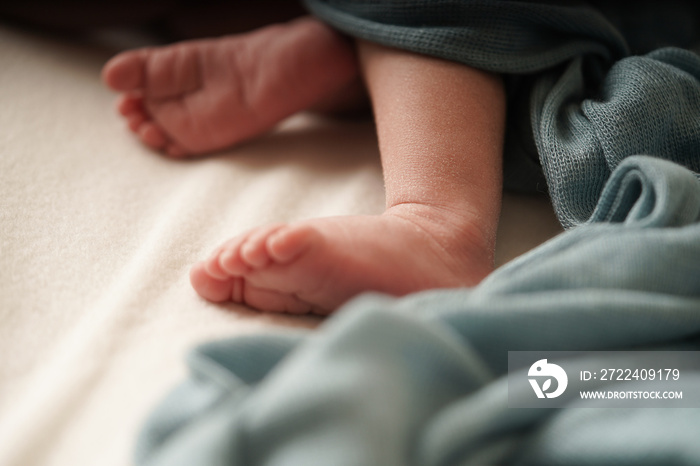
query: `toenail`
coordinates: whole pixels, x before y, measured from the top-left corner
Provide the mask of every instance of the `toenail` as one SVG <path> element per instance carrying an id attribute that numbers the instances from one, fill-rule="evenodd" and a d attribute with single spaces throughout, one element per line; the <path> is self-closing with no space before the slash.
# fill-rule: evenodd
<path id="1" fill-rule="evenodd" d="M 249 243 L 245 243 L 241 248 L 240 250 L 241 256 L 247 259 L 250 255 L 252 253 L 253 249 L 252 245 Z"/>
<path id="2" fill-rule="evenodd" d="M 233 259 L 235 253 L 231 250 L 227 250 L 222 252 L 219 256 L 219 263 L 223 265 L 229 262 Z"/>
<path id="3" fill-rule="evenodd" d="M 287 236 L 288 228 L 281 228 L 275 232 L 267 238 L 267 246 L 274 249 L 276 243 L 283 239 Z"/>

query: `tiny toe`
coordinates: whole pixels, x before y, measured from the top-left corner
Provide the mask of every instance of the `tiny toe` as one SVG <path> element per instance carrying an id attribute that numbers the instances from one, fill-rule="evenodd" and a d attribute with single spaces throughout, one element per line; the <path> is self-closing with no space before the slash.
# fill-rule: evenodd
<path id="1" fill-rule="evenodd" d="M 240 256 L 251 268 L 260 268 L 269 264 L 270 259 L 266 246 L 268 237 L 284 226 L 284 224 L 272 224 L 253 231 L 242 245 L 240 249 Z"/>
<path id="2" fill-rule="evenodd" d="M 241 258 L 239 252 L 241 247 L 254 230 L 249 230 L 230 239 L 224 243 L 212 254 L 211 259 L 218 261 L 219 267 L 230 276 L 240 277 L 249 273 L 251 269 Z"/>
<path id="3" fill-rule="evenodd" d="M 144 81 L 144 73 L 145 55 L 143 50 L 131 51 L 121 53 L 108 61 L 103 68 L 102 73 L 102 79 L 112 89 L 118 91 L 129 91 L 141 88 Z"/>
<path id="4" fill-rule="evenodd" d="M 218 257 L 218 263 L 220 268 L 231 276 L 240 277 L 245 275 L 250 272 L 249 266 L 244 262 L 239 253 L 239 246 L 224 250 Z"/>
<path id="5" fill-rule="evenodd" d="M 218 260 L 218 257 L 213 257 L 203 261 L 202 265 L 205 271 L 211 276 L 219 280 L 226 280 L 232 277 L 224 270 L 221 267 Z"/>
<path id="6" fill-rule="evenodd" d="M 116 106 L 118 112 L 123 116 L 127 117 L 135 113 L 146 114 L 143 105 L 143 98 L 142 96 L 129 93 L 121 96 L 118 100 Z"/>
<path id="7" fill-rule="evenodd" d="M 190 275 L 190 281 L 193 287 L 198 294 L 209 301 L 216 302 L 220 302 L 227 301 L 231 299 L 234 284 L 232 280 L 218 280 L 209 275 L 206 271 L 202 263 L 198 263 L 191 268 Z"/>
<path id="8" fill-rule="evenodd" d="M 297 225 L 282 229 L 269 236 L 267 243 L 267 249 L 274 260 L 280 263 L 286 263 L 294 259 L 308 248 L 316 241 L 320 240 L 321 236 L 315 228 L 304 225 Z"/>
<path id="9" fill-rule="evenodd" d="M 164 147 L 167 142 L 167 138 L 163 132 L 154 122 L 147 121 L 142 123 L 138 129 L 138 134 L 144 144 L 154 149 L 160 149 Z"/>
<path id="10" fill-rule="evenodd" d="M 127 117 L 127 124 L 129 128 L 132 132 L 138 133 L 140 128 L 147 120 L 146 116 L 139 113 L 135 113 Z"/>

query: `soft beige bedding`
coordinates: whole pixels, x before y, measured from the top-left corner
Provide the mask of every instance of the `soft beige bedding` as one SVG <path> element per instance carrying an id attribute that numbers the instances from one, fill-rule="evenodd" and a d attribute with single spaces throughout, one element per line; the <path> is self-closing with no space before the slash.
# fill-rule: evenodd
<path id="1" fill-rule="evenodd" d="M 331 121 L 304 115 L 289 119 L 277 131 L 239 148 L 200 160 L 174 161 L 150 152 L 133 139 L 113 110 L 114 97 L 99 81 L 99 68 L 113 51 L 29 33 L 0 23 L 0 466 L 58 465 L 129 465 L 132 443 L 145 416 L 166 391 L 184 375 L 183 355 L 190 347 L 207 339 L 277 329 L 315 326 L 321 321 L 313 317 L 262 314 L 239 306 L 212 305 L 199 298 L 188 284 L 188 267 L 228 237 L 260 224 L 319 216 L 379 213 L 383 205 L 382 180 L 372 123 Z M 506 195 L 498 245 L 499 265 L 560 231 L 546 199 Z"/>

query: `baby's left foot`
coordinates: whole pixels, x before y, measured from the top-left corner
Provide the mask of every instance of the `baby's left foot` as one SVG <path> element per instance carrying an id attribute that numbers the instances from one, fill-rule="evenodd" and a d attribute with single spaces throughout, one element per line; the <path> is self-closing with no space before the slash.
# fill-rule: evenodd
<path id="1" fill-rule="evenodd" d="M 356 58 L 351 44 L 329 27 L 310 17 L 304 17 L 286 24 L 269 26 L 249 33 L 213 39 L 181 42 L 167 46 L 127 51 L 111 59 L 103 68 L 103 79 L 108 86 L 123 93 L 118 109 L 129 123 L 129 127 L 150 147 L 178 157 L 208 153 L 240 143 L 267 131 L 284 118 L 331 98 L 353 82 L 357 75 Z"/>
<path id="2" fill-rule="evenodd" d="M 288 225 L 280 224 L 254 229 L 225 243 L 209 258 L 193 267 L 190 277 L 195 290 L 203 297 L 213 302 L 232 301 L 267 311 L 328 314 L 354 296 L 365 291 L 377 291 L 399 296 L 424 289 L 469 286 L 477 285 L 493 268 L 493 240 L 484 237 L 474 224 L 463 220 L 463 213 L 459 216 L 426 206 L 400 205 L 379 216 L 336 217 L 306 221 Z"/>

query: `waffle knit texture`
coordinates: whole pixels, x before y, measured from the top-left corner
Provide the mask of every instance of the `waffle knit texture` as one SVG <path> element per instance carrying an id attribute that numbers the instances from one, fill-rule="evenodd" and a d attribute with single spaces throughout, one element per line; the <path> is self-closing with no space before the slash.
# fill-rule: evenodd
<path id="1" fill-rule="evenodd" d="M 605 183 L 616 166 L 627 156 L 647 155 L 676 162 L 696 172 L 700 171 L 700 56 L 680 47 L 664 47 L 642 55 L 633 54 L 624 34 L 600 10 L 580 3 L 544 4 L 531 2 L 446 0 L 398 1 L 306 0 L 306 4 L 313 13 L 344 33 L 378 43 L 454 61 L 477 68 L 504 74 L 509 80 L 513 103 L 522 99 L 525 92 L 529 111 L 511 111 L 509 134 L 524 134 L 532 138 L 558 218 L 564 227 L 569 228 L 586 222 L 590 218 Z M 524 161 L 515 161 L 506 172 L 506 185 L 535 176 Z M 646 36 L 656 34 L 651 22 Z M 660 45 L 675 42 L 659 40 Z"/>

